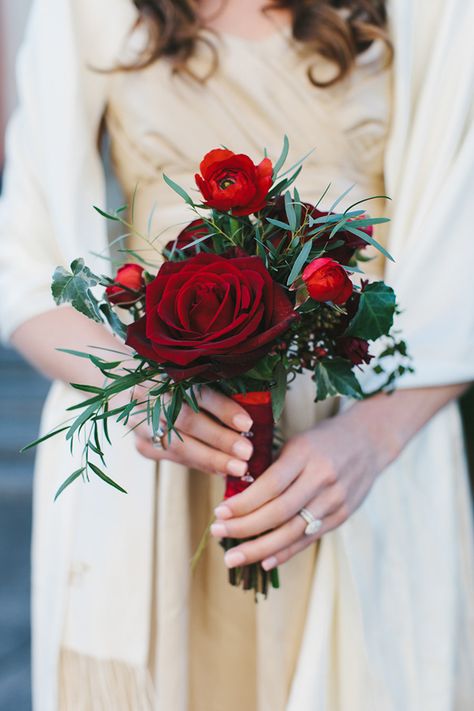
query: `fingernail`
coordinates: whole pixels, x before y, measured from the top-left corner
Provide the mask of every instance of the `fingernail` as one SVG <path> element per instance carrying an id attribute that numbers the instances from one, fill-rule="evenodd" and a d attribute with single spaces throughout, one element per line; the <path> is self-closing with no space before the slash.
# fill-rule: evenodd
<path id="1" fill-rule="evenodd" d="M 251 428 L 253 424 L 251 418 L 243 414 L 238 414 L 233 418 L 233 422 L 237 429 L 243 432 L 248 432 Z"/>
<path id="2" fill-rule="evenodd" d="M 234 453 L 241 458 L 245 460 L 249 460 L 252 454 L 253 449 L 251 445 L 246 439 L 242 438 L 235 442 L 232 448 Z"/>
<path id="3" fill-rule="evenodd" d="M 225 505 L 221 505 L 217 507 L 216 507 L 214 511 L 216 518 L 221 519 L 227 519 L 232 518 L 232 513 L 230 509 L 226 506 Z"/>
<path id="4" fill-rule="evenodd" d="M 213 536 L 220 537 L 225 537 L 227 534 L 227 529 L 224 523 L 215 523 L 210 526 L 210 531 Z"/>
<path id="5" fill-rule="evenodd" d="M 264 570 L 268 571 L 276 567 L 278 562 L 276 558 L 274 557 L 270 557 L 261 562 L 261 566 L 262 566 Z"/>
<path id="6" fill-rule="evenodd" d="M 245 556 L 243 553 L 236 551 L 229 551 L 225 554 L 224 559 L 225 565 L 229 568 L 237 567 L 245 563 Z"/>
<path id="7" fill-rule="evenodd" d="M 232 475 L 236 477 L 242 477 L 246 474 L 247 470 L 247 464 L 241 461 L 232 459 L 228 462 L 227 467 L 228 472 Z"/>

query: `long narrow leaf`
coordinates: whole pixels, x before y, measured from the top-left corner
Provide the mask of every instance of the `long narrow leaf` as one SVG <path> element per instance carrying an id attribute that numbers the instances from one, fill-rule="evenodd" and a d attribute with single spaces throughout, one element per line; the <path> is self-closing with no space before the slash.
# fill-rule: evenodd
<path id="1" fill-rule="evenodd" d="M 301 270 L 305 263 L 311 251 L 312 246 L 312 242 L 308 240 L 304 245 L 294 263 L 287 281 L 288 286 L 292 284 L 300 274 Z"/>
<path id="2" fill-rule="evenodd" d="M 61 485 L 58 489 L 53 500 L 56 501 L 66 488 L 82 475 L 85 471 L 85 467 L 81 467 L 81 468 L 72 473 Z"/>
<path id="3" fill-rule="evenodd" d="M 89 462 L 88 465 L 96 475 L 106 483 L 115 488 L 122 493 L 128 494 L 126 493 L 128 492 L 124 489 L 117 483 L 105 474 L 101 469 L 91 462 Z"/>

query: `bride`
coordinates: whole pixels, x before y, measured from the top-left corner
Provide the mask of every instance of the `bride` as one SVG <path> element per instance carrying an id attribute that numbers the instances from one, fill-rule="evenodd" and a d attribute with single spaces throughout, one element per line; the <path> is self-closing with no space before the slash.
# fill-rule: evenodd
<path id="1" fill-rule="evenodd" d="M 44 410 L 43 432 L 57 425 L 76 396 L 67 382 L 96 382 L 95 368 L 56 349 L 116 348 L 115 338 L 68 307 L 54 308 L 49 288 L 53 269 L 82 253 L 96 269 L 106 270 L 107 242 L 103 223 L 91 206 L 106 203 L 104 173 L 98 145 L 103 130 L 109 135 L 113 170 L 129 202 L 137 184 L 136 223 L 146 225 L 155 203 L 154 231 L 189 220 L 180 200 L 162 183 L 163 171 L 188 188 L 201 155 L 219 143 L 259 158 L 265 146 L 274 158 L 288 133 L 294 159 L 313 149 L 298 186 L 303 199 L 314 203 L 332 180 L 327 203 L 354 183 L 350 199 L 389 194 L 391 207 L 381 197 L 368 206 L 372 213 L 393 212 L 389 234 L 378 234 L 395 256 L 395 264 L 369 263 L 371 276 L 382 274 L 395 286 L 404 310 L 399 321 L 414 356 L 415 373 L 403 379 L 397 392 L 338 409 L 335 402 L 314 406 L 305 377 L 291 387 L 284 415 L 286 444 L 270 470 L 247 491 L 222 505 L 222 473 L 244 476 L 253 446 L 239 434 L 252 424 L 239 405 L 209 390 L 202 394 L 203 415 L 183 411 L 178 422 L 182 438 L 157 448 L 145 426 L 126 437 L 118 425 L 107 459 L 111 475 L 130 491 L 123 498 L 98 482 L 73 486 L 53 505 L 54 491 L 81 456 L 58 438 L 46 441 L 39 450 L 35 483 L 33 554 L 34 711 L 372 711 L 467 711 L 473 708 L 474 583 L 471 512 L 457 399 L 474 377 L 474 309 L 471 273 L 474 251 L 468 201 L 473 189 L 472 50 L 473 3 L 469 0 L 394 0 L 277 0 L 199 0 L 35 0 L 19 67 L 20 106 L 10 124 L 4 193 L 0 213 L 0 312 L 3 337 L 55 381 Z M 260 603 L 227 585 L 225 568 L 260 559 L 268 569 L 281 564 L 282 588 Z M 215 508 L 213 534 L 243 538 L 272 529 L 272 533 L 224 554 L 213 540 L 193 576 L 189 570 L 189 556 Z M 305 537 L 302 506 L 324 522 L 319 534 Z"/>

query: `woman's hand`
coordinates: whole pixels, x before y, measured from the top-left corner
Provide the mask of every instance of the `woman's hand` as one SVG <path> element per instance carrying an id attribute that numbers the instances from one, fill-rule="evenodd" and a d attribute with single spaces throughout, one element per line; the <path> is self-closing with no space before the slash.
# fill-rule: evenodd
<path id="1" fill-rule="evenodd" d="M 187 404 L 182 408 L 176 422 L 181 439 L 173 432 L 169 443 L 167 433 L 161 439 L 163 447 L 158 447 L 152 442 L 150 427 L 145 423 L 140 424 L 134 431 L 136 438 L 136 447 L 143 456 L 158 461 L 165 459 L 185 465 L 191 468 L 212 473 L 241 477 L 246 474 L 253 449 L 252 444 L 241 433 L 250 431 L 252 424 L 252 420 L 244 409 L 231 399 L 209 388 L 203 388 L 198 399 L 201 412 L 195 413 Z"/>
<path id="2" fill-rule="evenodd" d="M 268 570 L 284 562 L 329 531 L 339 526 L 355 511 L 365 498 L 378 475 L 395 459 L 414 435 L 445 405 L 462 394 L 467 388 L 466 383 L 443 386 L 401 390 L 389 395 L 381 394 L 355 404 L 347 410 L 313 429 L 290 440 L 283 449 L 278 459 L 259 479 L 243 492 L 222 503 L 216 510 L 217 521 L 211 529 L 213 536 L 243 538 L 261 535 L 257 540 L 243 543 L 226 554 L 225 561 L 229 568 L 261 560 L 264 568 Z M 304 536 L 306 523 L 298 513 L 304 507 L 323 523 L 318 533 L 312 536 Z"/>
<path id="3" fill-rule="evenodd" d="M 244 492 L 226 501 L 216 509 L 217 522 L 210 529 L 214 536 L 243 539 L 259 535 L 256 540 L 245 542 L 229 551 L 225 557 L 226 566 L 231 567 L 259 561 L 268 570 L 286 561 L 329 531 L 341 525 L 358 507 L 367 495 L 377 476 L 395 455 L 394 448 L 372 436 L 369 423 L 357 416 L 357 405 L 349 410 L 305 433 L 294 437 L 285 445 L 279 457 L 269 469 Z M 318 533 L 307 537 L 304 532 L 307 524 L 298 513 L 304 507 L 323 523 Z"/>

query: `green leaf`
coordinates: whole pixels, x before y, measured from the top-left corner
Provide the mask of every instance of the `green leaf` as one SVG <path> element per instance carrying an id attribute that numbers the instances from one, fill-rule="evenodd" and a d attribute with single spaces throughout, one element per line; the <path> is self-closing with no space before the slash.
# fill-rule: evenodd
<path id="1" fill-rule="evenodd" d="M 119 222 L 120 220 L 118 216 L 109 213 L 103 210 L 96 206 L 93 206 L 96 211 L 103 217 L 109 220 Z"/>
<path id="2" fill-rule="evenodd" d="M 393 324 L 396 305 L 396 298 L 393 289 L 381 281 L 368 284 L 360 295 L 360 300 L 357 312 L 350 323 L 346 334 L 368 340 L 375 340 L 383 335 L 388 334 Z"/>
<path id="3" fill-rule="evenodd" d="M 275 421 L 279 420 L 284 407 L 287 389 L 287 376 L 286 369 L 280 361 L 274 371 L 275 386 L 271 389 L 273 416 Z"/>
<path id="4" fill-rule="evenodd" d="M 277 177 L 280 170 L 283 166 L 287 158 L 289 150 L 289 141 L 287 136 L 285 134 L 283 141 L 283 146 L 282 151 L 279 157 L 274 166 L 273 171 L 273 175 L 272 179 L 275 180 Z"/>
<path id="5" fill-rule="evenodd" d="M 179 185 L 165 174 L 163 174 L 163 178 L 170 188 L 176 192 L 189 206 L 194 206 L 194 202 L 185 190 Z"/>
<path id="6" fill-rule="evenodd" d="M 290 224 L 282 222 L 282 221 L 276 219 L 270 218 L 266 218 L 268 222 L 274 226 L 284 230 L 287 231 L 291 231 L 291 229 Z"/>
<path id="7" fill-rule="evenodd" d="M 292 200 L 290 192 L 287 191 L 284 196 L 285 211 L 291 231 L 295 233 L 297 225 L 296 218 L 296 214 Z"/>
<path id="8" fill-rule="evenodd" d="M 91 419 L 94 414 L 100 407 L 100 402 L 92 404 L 88 407 L 78 416 L 70 427 L 67 433 L 66 438 L 67 440 L 71 440 L 76 432 L 81 429 L 88 420 Z"/>
<path id="9" fill-rule="evenodd" d="M 346 222 L 344 229 L 358 236 L 381 252 L 386 258 L 393 262 L 395 262 L 393 258 L 387 250 L 378 242 L 372 237 L 365 232 L 355 227 L 353 222 Z"/>
<path id="10" fill-rule="evenodd" d="M 127 327 L 119 318 L 113 307 L 109 303 L 103 302 L 100 306 L 100 310 L 104 315 L 106 320 L 109 324 L 116 335 L 121 339 L 125 339 L 127 334 Z"/>
<path id="11" fill-rule="evenodd" d="M 355 399 L 360 399 L 364 396 L 361 387 L 352 369 L 352 365 L 343 358 L 335 358 L 333 359 L 323 360 L 317 363 L 314 378 L 316 383 L 317 395 L 317 401 L 326 400 L 328 397 L 342 395 L 351 397 Z"/>
<path id="12" fill-rule="evenodd" d="M 56 304 L 69 303 L 77 310 L 96 322 L 103 323 L 98 306 L 98 302 L 91 292 L 90 289 L 100 283 L 100 277 L 92 273 L 88 267 L 86 267 L 82 259 L 77 259 L 71 263 L 71 272 L 62 267 L 58 267 L 54 273 L 51 290 Z"/>
<path id="13" fill-rule="evenodd" d="M 96 465 L 89 461 L 88 465 L 96 475 L 106 483 L 115 488 L 119 491 L 123 493 L 127 494 L 127 491 L 109 477 Z"/>
<path id="14" fill-rule="evenodd" d="M 81 468 L 72 473 L 61 485 L 58 489 L 53 500 L 56 501 L 66 488 L 71 484 L 84 473 L 86 467 L 81 467 Z"/>
<path id="15" fill-rule="evenodd" d="M 292 284 L 300 274 L 301 271 L 311 251 L 312 247 L 312 241 L 310 240 L 304 244 L 294 263 L 287 281 L 288 286 Z"/>
<path id="16" fill-rule="evenodd" d="M 69 429 L 69 426 L 66 426 L 59 429 L 53 431 L 47 434 L 36 439 L 30 443 L 24 446 L 20 451 L 21 454 L 33 448 L 56 435 L 61 433 Z"/>

